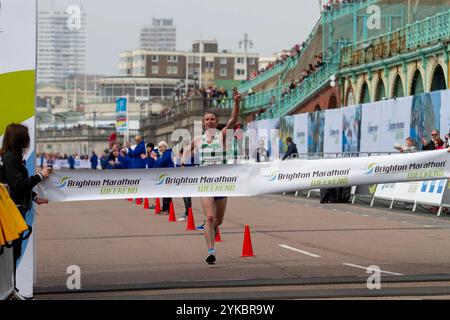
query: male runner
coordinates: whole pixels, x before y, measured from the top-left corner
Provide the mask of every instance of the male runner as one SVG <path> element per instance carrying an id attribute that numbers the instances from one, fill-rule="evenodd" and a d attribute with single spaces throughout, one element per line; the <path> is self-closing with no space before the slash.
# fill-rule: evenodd
<path id="1" fill-rule="evenodd" d="M 239 116 L 241 96 L 235 87 L 233 92 L 234 100 L 234 107 L 230 119 L 225 127 L 221 131 L 217 130 L 218 124 L 218 116 L 212 111 L 207 111 L 203 116 L 202 123 L 204 132 L 202 136 L 194 138 L 191 144 L 191 152 L 184 152 L 183 163 L 187 163 L 192 151 L 199 156 L 200 166 L 206 166 L 227 164 L 225 143 L 226 139 L 226 130 L 235 128 Z M 216 260 L 215 256 L 216 252 L 214 245 L 214 241 L 219 227 L 223 222 L 227 201 L 227 197 L 204 197 L 200 199 L 203 210 L 206 217 L 205 229 L 205 237 L 208 249 L 208 254 L 206 260 L 207 264 L 214 264 Z"/>

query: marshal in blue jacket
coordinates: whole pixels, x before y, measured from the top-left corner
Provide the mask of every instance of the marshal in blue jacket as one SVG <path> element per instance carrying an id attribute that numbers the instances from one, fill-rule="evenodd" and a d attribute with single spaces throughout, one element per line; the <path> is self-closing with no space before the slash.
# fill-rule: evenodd
<path id="1" fill-rule="evenodd" d="M 131 159 L 130 168 L 133 169 L 145 169 L 146 167 L 146 160 L 141 158 L 141 155 L 146 155 L 146 146 L 144 141 L 141 141 L 136 147 L 133 151 L 131 148 L 128 148 L 128 155 Z"/>

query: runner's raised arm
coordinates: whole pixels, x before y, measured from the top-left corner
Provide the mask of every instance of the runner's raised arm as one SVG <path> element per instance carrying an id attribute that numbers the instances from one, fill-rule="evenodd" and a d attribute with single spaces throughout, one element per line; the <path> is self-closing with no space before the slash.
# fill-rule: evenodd
<path id="1" fill-rule="evenodd" d="M 225 137 L 227 129 L 234 129 L 238 121 L 239 114 L 240 112 L 240 108 L 241 96 L 237 89 L 238 88 L 234 88 L 233 93 L 234 105 L 230 120 L 229 120 L 227 124 L 221 131 L 223 137 Z"/>

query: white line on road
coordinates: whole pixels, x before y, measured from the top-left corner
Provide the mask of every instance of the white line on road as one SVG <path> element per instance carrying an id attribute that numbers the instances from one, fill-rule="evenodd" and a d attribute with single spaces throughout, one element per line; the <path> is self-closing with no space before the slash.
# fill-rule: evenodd
<path id="1" fill-rule="evenodd" d="M 343 265 L 356 268 L 363 269 L 367 271 L 373 271 L 374 269 L 361 266 L 353 264 L 345 263 L 343 263 Z M 379 271 L 382 273 L 384 273 L 394 275 L 401 276 L 404 274 L 397 273 L 381 270 Z"/>
<path id="2" fill-rule="evenodd" d="M 312 253 L 301 250 L 285 245 L 279 245 L 280 247 L 297 252 L 310 256 L 316 258 L 320 258 L 320 256 Z"/>

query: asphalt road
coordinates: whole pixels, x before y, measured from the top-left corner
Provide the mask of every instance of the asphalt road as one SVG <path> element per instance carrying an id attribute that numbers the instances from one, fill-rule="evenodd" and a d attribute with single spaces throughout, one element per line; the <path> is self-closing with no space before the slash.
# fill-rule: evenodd
<path id="1" fill-rule="evenodd" d="M 321 205 L 317 199 L 277 195 L 267 195 L 259 198 L 230 198 L 224 224 L 220 230 L 224 242 L 217 244 L 217 265 L 211 266 L 205 263 L 207 248 L 201 231 L 186 231 L 186 222 L 169 223 L 167 216 L 156 216 L 154 212 L 125 201 L 58 203 L 40 207 L 37 228 L 38 245 L 36 299 L 266 299 L 351 298 L 356 297 L 379 298 L 401 298 L 450 297 L 450 218 L 446 216 L 438 218 L 430 213 L 413 213 L 403 210 L 390 211 L 386 208 L 370 208 L 366 205 L 336 204 Z M 81 290 L 68 290 L 66 284 L 68 278 L 67 267 L 79 266 L 81 273 Z M 381 290 L 369 290 L 367 286 L 368 266 L 378 266 L 381 271 Z M 249 225 L 255 257 L 241 258 L 245 224 Z M 199 202 L 194 199 L 194 215 L 197 226 L 203 221 Z M 177 218 L 184 210 L 182 199 L 174 199 Z"/>

